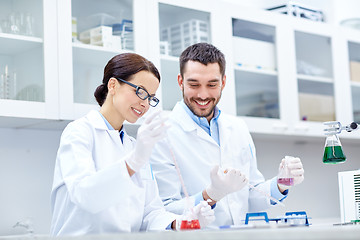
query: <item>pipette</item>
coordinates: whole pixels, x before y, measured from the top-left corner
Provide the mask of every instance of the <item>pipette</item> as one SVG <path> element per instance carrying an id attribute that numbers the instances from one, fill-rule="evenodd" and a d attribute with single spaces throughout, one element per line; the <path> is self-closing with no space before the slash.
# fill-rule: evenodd
<path id="1" fill-rule="evenodd" d="M 176 170 L 180 180 L 183 191 L 185 195 L 186 201 L 186 207 L 185 214 L 188 210 L 194 217 L 194 212 L 193 205 L 191 201 L 188 193 L 183 180 L 179 167 L 176 160 L 175 155 L 173 151 L 172 146 L 169 139 L 165 137 L 165 141 L 166 141 L 172 157 Z M 180 228 L 182 230 L 197 229 L 201 229 L 200 223 L 198 219 L 184 219 L 181 221 Z"/>
<path id="2" fill-rule="evenodd" d="M 284 204 L 275 198 L 263 191 L 258 189 L 254 186 L 252 184 L 248 183 L 249 189 L 252 190 L 256 191 L 269 199 L 275 202 L 279 205 L 283 207 L 285 207 L 285 204 Z"/>
<path id="3" fill-rule="evenodd" d="M 284 204 L 270 195 L 265 192 L 261 190 L 260 190 L 253 185 L 249 183 L 248 182 L 248 186 L 250 190 L 253 190 L 261 194 L 269 199 L 282 206 L 285 207 L 285 204 Z M 225 174 L 226 174 L 227 170 L 220 170 Z"/>
<path id="4" fill-rule="evenodd" d="M 175 155 L 173 151 L 172 146 L 170 143 L 170 140 L 167 138 L 165 138 L 166 143 L 167 142 L 169 150 L 171 154 L 176 170 L 180 180 L 183 191 L 188 202 L 189 203 L 190 203 L 189 196 L 183 180 L 181 173 L 176 160 Z"/>
<path id="5" fill-rule="evenodd" d="M 169 140 L 166 138 L 164 139 L 166 140 L 172 157 L 175 165 L 176 170 L 178 174 L 182 187 L 184 193 L 187 200 L 188 206 L 192 206 L 190 204 L 190 199 L 187 191 L 179 168 L 174 154 Z M 256 188 L 256 187 L 249 183 L 248 182 L 249 189 L 252 190 L 256 191 L 269 199 L 273 201 L 279 205 L 285 207 L 285 204 L 284 204 L 275 198 L 271 196 L 265 192 Z M 223 172 L 225 173 L 224 170 Z"/>

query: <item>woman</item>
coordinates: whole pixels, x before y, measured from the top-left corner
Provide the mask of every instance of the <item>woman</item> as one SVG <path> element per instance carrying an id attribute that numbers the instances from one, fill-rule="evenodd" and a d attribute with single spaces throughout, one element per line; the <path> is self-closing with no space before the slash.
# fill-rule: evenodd
<path id="1" fill-rule="evenodd" d="M 135 122 L 147 112 L 150 106 L 155 107 L 159 101 L 155 96 L 160 80 L 159 72 L 152 63 L 139 55 L 131 53 L 126 53 L 115 56 L 109 61 L 104 70 L 103 82 L 96 90 L 94 94 L 100 106 L 100 111 L 91 111 L 86 116 L 71 123 L 66 127 L 61 137 L 60 144 L 57 155 L 51 199 L 53 211 L 51 234 L 55 236 L 129 232 L 145 230 L 165 230 L 176 225 L 174 220 L 179 216 L 165 211 L 158 194 L 158 189 L 148 162 L 154 144 L 159 140 L 165 137 L 166 131 L 165 119 L 157 112 L 151 113 L 138 130 L 137 141 L 126 134 L 123 124 L 125 120 L 131 123 Z M 205 225 L 214 218 L 213 213 L 209 206 L 205 204 L 196 209 L 197 216 Z"/>

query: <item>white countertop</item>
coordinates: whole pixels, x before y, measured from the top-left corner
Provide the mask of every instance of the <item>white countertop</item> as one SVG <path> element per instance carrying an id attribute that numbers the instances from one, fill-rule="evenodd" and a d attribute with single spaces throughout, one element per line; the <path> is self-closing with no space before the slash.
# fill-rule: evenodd
<path id="1" fill-rule="evenodd" d="M 286 240 L 297 239 L 301 240 L 312 239 L 324 239 L 328 240 L 335 239 L 339 239 L 343 240 L 348 239 L 360 239 L 360 225 L 345 225 L 341 226 L 325 226 L 293 227 L 278 227 L 274 226 L 266 228 L 233 229 L 211 230 L 206 230 L 184 231 L 178 232 L 174 231 L 154 232 L 124 233 L 109 235 L 92 235 L 76 237 L 62 237 L 54 238 L 42 235 L 36 235 L 32 237 L 28 235 L 8 236 L 0 237 L 0 240 L 12 240 L 16 239 L 21 240 L 31 239 L 44 240 L 52 239 L 63 240 L 74 240 L 78 239 L 91 240 L 139 240 L 167 240 L 208 239 L 213 240 L 217 239 L 221 240 L 234 239 L 282 239 Z"/>

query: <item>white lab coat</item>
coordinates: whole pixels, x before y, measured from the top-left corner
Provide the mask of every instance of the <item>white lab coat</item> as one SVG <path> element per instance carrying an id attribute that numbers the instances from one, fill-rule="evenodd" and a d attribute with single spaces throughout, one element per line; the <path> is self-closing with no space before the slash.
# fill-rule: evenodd
<path id="1" fill-rule="evenodd" d="M 51 228 L 51 235 L 55 236 L 64 235 L 76 235 L 110 233 L 127 232 L 146 230 L 164 230 L 176 217 L 172 213 L 166 212 L 159 197 L 156 182 L 152 176 L 150 165 L 148 164 L 139 172 L 130 177 L 124 161 L 124 156 L 133 150 L 136 141 L 125 133 L 122 145 L 118 131 L 108 129 L 98 111 L 91 111 L 86 116 L 71 123 L 66 127 L 62 135 L 56 161 L 53 185 L 51 195 L 51 201 L 53 212 Z"/>
<path id="2" fill-rule="evenodd" d="M 257 187 L 270 195 L 270 180 L 265 182 L 262 174 L 258 171 L 257 166 L 255 147 L 253 141 L 245 123 L 238 118 L 221 113 L 218 120 L 219 128 L 220 146 L 212 139 L 210 135 L 194 122 L 179 103 L 177 103 L 170 115 L 168 123 L 171 127 L 167 131 L 169 141 L 180 169 L 185 185 L 190 196 L 198 193 L 205 189 L 210 183 L 210 171 L 215 164 L 224 167 L 230 166 L 239 169 L 249 178 L 249 182 L 254 185 L 259 184 Z M 184 208 L 185 201 L 180 181 L 175 169 L 172 156 L 167 141 L 161 141 L 155 147 L 150 161 L 157 181 L 161 197 L 167 210 L 181 215 Z M 239 191 L 228 195 L 219 201 L 214 208 L 216 219 L 212 225 L 217 226 L 235 224 L 240 224 L 247 212 L 262 211 L 272 206 L 270 201 L 266 198 L 254 191 L 249 191 L 248 186 Z"/>

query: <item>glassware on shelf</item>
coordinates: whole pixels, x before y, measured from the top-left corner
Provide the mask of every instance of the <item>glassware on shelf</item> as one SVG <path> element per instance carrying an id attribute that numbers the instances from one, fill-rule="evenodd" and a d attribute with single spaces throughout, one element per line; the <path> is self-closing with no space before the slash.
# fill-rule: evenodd
<path id="1" fill-rule="evenodd" d="M 25 14 L 24 31 L 25 29 L 24 34 L 28 36 L 34 36 L 34 30 L 33 32 L 34 22 L 34 18 L 32 14 L 31 13 L 27 13 Z"/>
<path id="2" fill-rule="evenodd" d="M 5 70 L 3 74 L 1 74 L 0 91 L 0 98 L 3 99 L 16 99 L 17 89 L 17 79 L 16 72 L 14 72 L 11 74 L 9 73 L 9 69 L 7 64 L 5 67 Z"/>
<path id="3" fill-rule="evenodd" d="M 32 14 L 27 12 L 26 13 L 20 12 L 13 12 L 1 21 L 0 32 L 14 34 L 30 36 L 34 36 L 34 18 Z"/>
<path id="4" fill-rule="evenodd" d="M 8 19 L 3 19 L 1 23 L 2 32 L 5 33 L 9 33 L 10 31 L 10 23 Z"/>
<path id="5" fill-rule="evenodd" d="M 10 25 L 10 33 L 15 34 L 19 34 L 20 32 L 20 20 L 16 13 L 11 13 L 9 17 Z"/>

